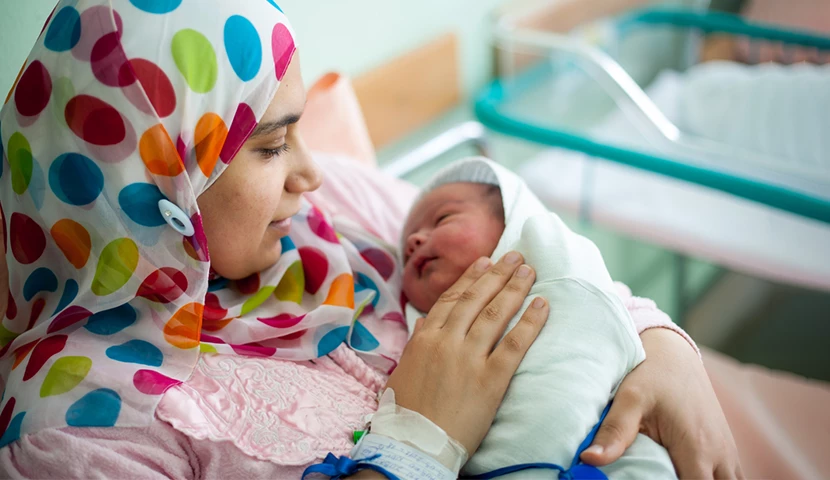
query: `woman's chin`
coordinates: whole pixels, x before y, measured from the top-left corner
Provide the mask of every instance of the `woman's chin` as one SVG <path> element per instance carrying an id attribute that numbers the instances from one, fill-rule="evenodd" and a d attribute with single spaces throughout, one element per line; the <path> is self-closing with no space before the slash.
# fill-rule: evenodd
<path id="1" fill-rule="evenodd" d="M 274 246 L 266 252 L 265 252 L 260 256 L 261 262 L 258 262 L 260 267 L 258 271 L 262 271 L 272 267 L 276 265 L 279 261 L 281 257 L 282 251 L 282 244 L 278 240 Z"/>
<path id="2" fill-rule="evenodd" d="M 217 262 L 213 259 L 212 269 L 221 277 L 230 280 L 239 280 L 244 279 L 254 274 L 259 273 L 276 265 L 281 258 L 282 248 L 281 242 L 275 241 L 269 248 L 261 250 L 249 258 L 247 262 L 239 261 L 225 261 Z M 240 267 L 244 264 L 244 268 Z"/>

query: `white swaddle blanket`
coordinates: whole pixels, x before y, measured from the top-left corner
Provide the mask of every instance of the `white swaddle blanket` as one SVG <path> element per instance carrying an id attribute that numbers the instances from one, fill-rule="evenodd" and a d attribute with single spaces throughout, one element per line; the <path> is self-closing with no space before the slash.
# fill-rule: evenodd
<path id="1" fill-rule="evenodd" d="M 612 281 L 596 246 L 589 240 L 572 232 L 557 215 L 547 210 L 517 175 L 486 159 L 474 158 L 456 163 L 438 173 L 426 186 L 424 193 L 446 183 L 469 182 L 497 185 L 501 188 L 506 227 L 492 258 L 496 260 L 511 250 L 519 251 L 536 272 L 536 282 L 521 310 L 510 322 L 511 329 L 534 297 L 543 296 L 551 306 L 549 320 L 528 352 L 513 378 L 493 423 L 481 446 L 462 470 L 463 474 L 474 475 L 513 465 L 537 462 L 554 463 L 568 469 L 579 446 L 596 423 L 624 376 L 646 358 L 631 316 L 614 292 Z M 642 434 L 622 459 L 602 469 L 611 478 L 677 478 L 666 450 Z M 551 476 L 536 469 L 513 473 L 509 478 L 536 478 Z M 407 321 L 412 323 L 424 314 L 407 304 Z"/>

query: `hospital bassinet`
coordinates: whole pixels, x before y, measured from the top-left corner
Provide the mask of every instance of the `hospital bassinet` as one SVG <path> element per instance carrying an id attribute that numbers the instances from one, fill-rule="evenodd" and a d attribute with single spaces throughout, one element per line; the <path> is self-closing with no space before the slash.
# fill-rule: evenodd
<path id="1" fill-rule="evenodd" d="M 551 147 L 520 170 L 531 185 L 547 203 L 572 202 L 583 217 L 605 216 L 605 224 L 676 250 L 770 279 L 830 290 L 830 92 L 830 67 L 788 66 L 781 75 L 809 73 L 818 87 L 796 91 L 784 82 L 781 88 L 754 92 L 743 103 L 760 108 L 755 114 L 783 140 L 784 148 L 767 138 L 733 143 L 714 124 L 729 118 L 729 111 L 691 127 L 678 120 L 684 110 L 722 109 L 735 98 L 704 98 L 689 105 L 674 105 L 678 91 L 666 92 L 667 76 L 679 78 L 708 67 L 700 64 L 706 36 L 727 36 L 749 44 L 750 57 L 766 44 L 776 44 L 783 52 L 806 53 L 810 59 L 830 55 L 830 38 L 743 20 L 737 16 L 703 10 L 662 7 L 641 9 L 570 25 L 564 17 L 543 28 L 533 27 L 534 12 L 517 12 L 502 18 L 496 29 L 500 76 L 476 99 L 476 117 L 491 130 Z M 808 149 L 788 147 L 787 134 L 793 128 L 806 128 L 812 143 Z"/>
<path id="2" fill-rule="evenodd" d="M 789 48 L 815 49 L 830 53 L 830 38 L 751 23 L 729 14 L 653 7 L 579 26 L 574 35 L 523 28 L 505 18 L 497 29 L 497 45 L 500 51 L 502 76 L 481 95 L 476 106 L 477 117 L 491 129 L 537 142 L 575 150 L 713 188 L 825 222 L 830 222 L 830 159 L 824 165 L 810 165 L 793 158 L 771 155 L 697 136 L 674 125 L 649 98 L 643 90 L 665 69 L 683 70 L 695 64 L 699 58 L 702 34 L 715 33 L 747 37 L 756 45 L 761 42 L 777 42 Z M 617 109 L 637 128 L 641 139 L 615 139 L 594 135 L 590 130 L 591 125 L 612 114 Z"/>

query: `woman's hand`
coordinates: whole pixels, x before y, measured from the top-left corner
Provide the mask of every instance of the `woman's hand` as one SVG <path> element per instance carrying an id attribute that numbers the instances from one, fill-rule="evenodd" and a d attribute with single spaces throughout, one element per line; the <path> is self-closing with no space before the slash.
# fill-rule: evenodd
<path id="1" fill-rule="evenodd" d="M 481 258 L 438 300 L 425 319 L 421 319 L 413 336 L 405 348 L 400 362 L 386 386 L 395 390 L 396 404 L 422 414 L 463 445 L 471 456 L 475 452 L 490 427 L 510 381 L 528 349 L 547 320 L 549 308 L 544 300 L 536 298 L 517 324 L 494 349 L 512 317 L 517 313 L 529 292 L 535 278 L 533 270 L 522 263 L 522 256 L 513 251 L 491 267 L 489 259 Z"/>
<path id="2" fill-rule="evenodd" d="M 683 338 L 670 330 L 657 328 L 645 331 L 641 336 L 648 358 L 626 377 L 619 388 L 612 407 L 601 427 L 591 447 L 582 454 L 581 459 L 593 465 L 606 465 L 618 459 L 634 440 L 638 432 L 642 432 L 667 448 L 680 478 L 743 478 L 735 443 L 728 425 L 702 363 L 695 352 Z"/>

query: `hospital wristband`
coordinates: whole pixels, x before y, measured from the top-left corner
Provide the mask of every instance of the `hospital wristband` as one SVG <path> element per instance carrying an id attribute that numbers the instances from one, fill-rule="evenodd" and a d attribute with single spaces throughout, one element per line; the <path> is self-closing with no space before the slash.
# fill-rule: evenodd
<path id="1" fill-rule="evenodd" d="M 378 434 L 412 447 L 432 457 L 456 475 L 468 459 L 468 454 L 465 448 L 442 429 L 424 416 L 418 413 L 395 404 L 395 392 L 388 388 L 382 393 L 377 412 L 371 417 L 369 433 Z"/>
<path id="2" fill-rule="evenodd" d="M 363 436 L 351 452 L 350 457 L 364 470 L 368 464 L 378 468 L 372 468 L 372 470 L 379 471 L 388 477 L 403 480 L 453 480 L 457 479 L 457 473 L 450 470 L 434 458 L 419 450 L 403 443 L 381 435 L 370 433 Z"/>

